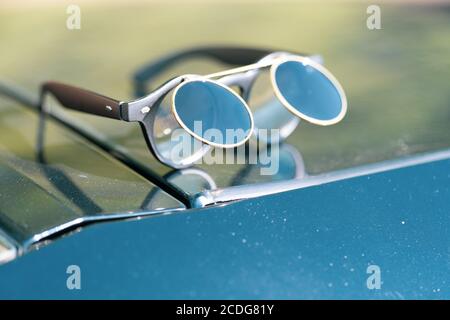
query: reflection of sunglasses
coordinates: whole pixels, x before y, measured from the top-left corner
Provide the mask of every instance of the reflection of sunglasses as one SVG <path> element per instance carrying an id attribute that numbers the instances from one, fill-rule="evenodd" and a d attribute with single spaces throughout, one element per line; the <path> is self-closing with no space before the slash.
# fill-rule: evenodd
<path id="1" fill-rule="evenodd" d="M 171 92 L 171 112 L 178 124 L 191 136 L 209 145 L 225 148 L 235 147 L 244 144 L 253 132 L 253 116 L 245 100 L 226 85 L 227 79 L 270 67 L 272 87 L 280 103 L 296 116 L 313 123 L 321 125 L 328 125 L 336 123 L 344 117 L 347 107 L 346 97 L 341 86 L 328 70 L 310 58 L 286 53 L 273 53 L 269 51 L 252 49 L 206 48 L 205 52 L 223 61 L 244 65 L 233 69 L 203 76 L 197 75 L 185 75 L 174 78 L 144 97 L 128 102 L 122 102 L 86 90 L 55 82 L 47 82 L 42 86 L 41 105 L 46 92 L 53 94 L 63 106 L 80 111 L 120 120 L 140 122 L 150 149 L 159 160 L 168 165 L 177 168 L 190 166 L 205 152 L 197 150 L 191 155 L 184 158 L 180 161 L 174 161 L 167 155 L 168 147 L 162 148 L 155 142 L 154 131 L 154 122 L 161 100 Z M 216 135 L 206 135 L 211 128 L 218 132 L 221 139 Z M 228 130 L 243 132 L 245 134 L 229 134 Z M 201 124 L 201 133 L 195 126 Z M 267 55 L 267 59 L 259 60 Z"/>

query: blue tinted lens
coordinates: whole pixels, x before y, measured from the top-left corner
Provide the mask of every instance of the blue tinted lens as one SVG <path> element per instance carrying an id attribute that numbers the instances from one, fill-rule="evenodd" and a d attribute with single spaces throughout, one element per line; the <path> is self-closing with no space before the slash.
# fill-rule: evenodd
<path id="1" fill-rule="evenodd" d="M 174 99 L 174 106 L 180 120 L 189 130 L 210 142 L 229 145 L 239 143 L 243 141 L 250 135 L 251 125 L 251 117 L 242 100 L 235 94 L 217 83 L 210 81 L 194 80 L 181 85 L 176 92 Z"/>
<path id="2" fill-rule="evenodd" d="M 296 61 L 288 61 L 279 65 L 275 72 L 275 81 L 279 91 L 289 104 L 302 114 L 315 119 L 323 121 L 332 120 L 339 116 L 341 112 L 343 103 L 337 88 L 330 80 L 330 79 L 317 69 L 312 66 Z"/>

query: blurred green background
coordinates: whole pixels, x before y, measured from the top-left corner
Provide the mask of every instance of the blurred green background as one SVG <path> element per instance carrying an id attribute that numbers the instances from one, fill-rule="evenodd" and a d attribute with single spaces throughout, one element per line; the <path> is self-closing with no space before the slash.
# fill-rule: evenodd
<path id="1" fill-rule="evenodd" d="M 312 1 L 114 1 L 110 5 L 103 1 L 47 1 L 41 2 L 7 1 L 0 5 L 0 77 L 17 83 L 37 93 L 40 82 L 51 79 L 64 81 L 123 100 L 132 98 L 131 75 L 139 66 L 174 50 L 198 45 L 221 44 L 268 47 L 322 54 L 326 65 L 338 78 L 346 91 L 350 107 L 347 116 L 339 125 L 323 128 L 303 122 L 287 142 L 299 148 L 303 155 L 308 173 L 317 173 L 446 147 L 450 145 L 450 6 L 445 2 L 380 2 L 382 30 L 369 30 L 366 25 L 368 2 Z M 162 173 L 170 170 L 152 160 L 137 125 L 117 122 L 71 112 L 73 116 L 88 122 Z M 69 3 L 79 4 L 81 9 L 81 30 L 67 30 L 66 25 L 66 8 Z M 218 166 L 214 170 L 205 166 L 205 170 L 219 180 L 229 168 Z M 195 64 L 171 71 L 166 77 L 185 71 L 195 73 Z"/>

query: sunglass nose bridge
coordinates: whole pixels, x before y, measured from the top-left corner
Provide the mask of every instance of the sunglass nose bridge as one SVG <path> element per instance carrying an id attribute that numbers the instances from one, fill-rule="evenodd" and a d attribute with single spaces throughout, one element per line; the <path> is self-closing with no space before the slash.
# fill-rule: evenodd
<path id="1" fill-rule="evenodd" d="M 237 74 L 226 76 L 215 81 L 225 85 L 231 89 L 235 87 L 239 89 L 239 93 L 244 100 L 247 101 L 249 97 L 252 85 L 258 75 L 258 70 L 253 70 L 253 71 Z"/>

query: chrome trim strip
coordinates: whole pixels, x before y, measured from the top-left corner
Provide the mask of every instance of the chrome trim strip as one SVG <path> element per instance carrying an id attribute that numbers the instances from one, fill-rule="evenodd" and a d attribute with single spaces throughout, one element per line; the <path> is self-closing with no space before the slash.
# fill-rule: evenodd
<path id="1" fill-rule="evenodd" d="M 333 171 L 327 173 L 305 177 L 300 179 L 287 180 L 251 185 L 245 185 L 229 187 L 210 191 L 205 191 L 195 195 L 192 201 L 193 207 L 203 207 L 214 204 L 224 203 L 237 200 L 249 199 L 308 187 L 315 186 L 356 177 L 369 175 L 413 166 L 441 160 L 450 159 L 450 149 L 447 149 L 439 151 L 431 152 L 369 164 L 351 168 Z"/>
<path id="2" fill-rule="evenodd" d="M 146 217 L 160 215 L 166 215 L 187 210 L 184 208 L 175 208 L 171 209 L 164 209 L 149 211 L 131 211 L 123 213 L 107 213 L 96 215 L 87 216 L 76 218 L 63 224 L 56 226 L 35 235 L 23 244 L 24 251 L 28 251 L 29 248 L 34 244 L 52 236 L 56 234 L 64 231 L 71 228 L 78 227 L 84 227 L 88 224 L 99 222 L 103 222 L 115 220 L 136 219 L 140 219 Z"/>
<path id="3" fill-rule="evenodd" d="M 0 265 L 4 264 L 13 260 L 18 256 L 20 251 L 18 246 L 12 238 L 8 236 L 1 229 L 0 231 Z"/>

